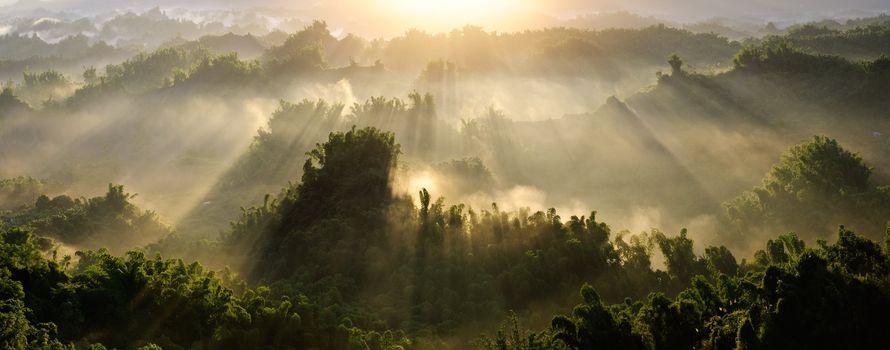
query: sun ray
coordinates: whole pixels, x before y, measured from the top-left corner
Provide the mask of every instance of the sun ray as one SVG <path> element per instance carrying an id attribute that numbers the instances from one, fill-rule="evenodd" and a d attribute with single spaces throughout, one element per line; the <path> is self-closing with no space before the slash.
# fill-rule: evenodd
<path id="1" fill-rule="evenodd" d="M 382 9 L 399 21 L 408 26 L 437 31 L 452 29 L 466 24 L 481 25 L 488 23 L 501 22 L 526 9 L 528 4 L 528 0 L 487 0 L 483 1 L 477 0 L 382 0 Z"/>

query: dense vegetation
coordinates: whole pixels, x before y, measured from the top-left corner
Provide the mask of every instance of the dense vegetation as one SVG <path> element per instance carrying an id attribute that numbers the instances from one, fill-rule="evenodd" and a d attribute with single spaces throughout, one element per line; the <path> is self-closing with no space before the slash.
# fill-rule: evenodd
<path id="1" fill-rule="evenodd" d="M 796 146 L 773 168 L 760 186 L 736 199 L 727 205 L 727 218 L 741 235 L 752 234 L 758 230 L 766 229 L 791 232 L 821 232 L 841 221 L 870 232 L 879 233 L 886 223 L 881 217 L 890 211 L 890 191 L 887 186 L 877 187 L 871 178 L 872 169 L 863 163 L 859 156 L 841 148 L 836 141 L 825 137 L 817 137 L 811 142 Z M 737 242 L 745 241 L 740 237 L 736 237 Z M 881 236 L 870 236 L 876 240 Z"/>
<path id="2" fill-rule="evenodd" d="M 784 347 L 799 343 L 801 333 L 813 344 L 858 344 L 862 347 L 882 347 L 880 333 L 887 325 L 881 316 L 890 311 L 887 249 L 842 227 L 834 244 L 822 241 L 812 250 L 793 233 L 771 240 L 752 262 L 738 261 L 726 247 L 708 247 L 698 256 L 685 229 L 674 238 L 657 231 L 635 236 L 621 233 L 614 237 L 609 226 L 596 220 L 596 213 L 563 221 L 555 211 L 507 213 L 494 207 L 478 212 L 464 205 L 445 206 L 443 199 L 434 202 L 426 189 L 420 191 L 418 207 L 409 198 L 393 195 L 389 179 L 401 152 L 392 135 L 372 128 L 336 133 L 308 154 L 301 181 L 261 207 L 249 208 L 217 244 L 203 245 L 204 254 L 227 254 L 248 285 L 226 272 L 219 278 L 196 263 L 150 258 L 138 251 L 118 259 L 104 250 L 77 253 L 77 262 L 44 254 L 58 248 L 53 241 L 35 236 L 26 228 L 5 228 L 4 242 L 8 315 L 23 330 L 10 346 L 102 343 L 107 346 L 130 348 L 152 343 L 165 347 L 269 347 L 384 348 L 401 344 L 437 348 L 446 344 L 430 342 L 509 317 L 511 310 L 539 325 L 547 319 L 546 310 L 560 310 L 575 300 L 572 291 L 582 285 L 583 302 L 570 317 L 556 317 L 547 332 L 509 337 L 504 333 L 476 344 L 490 347 L 583 348 L 605 343 L 619 347 L 667 349 L 693 348 Z M 109 186 L 108 195 L 84 202 L 41 196 L 25 215 L 38 216 L 27 224 L 45 232 L 61 225 L 59 243 L 74 239 L 70 235 L 103 235 L 78 228 L 111 225 L 122 240 L 146 234 L 138 222 L 152 222 L 152 213 L 139 216 L 120 186 Z M 855 176 L 836 170 L 864 169 L 860 159 L 839 148 L 834 140 L 819 138 L 793 149 L 771 174 L 768 181 L 783 177 L 790 183 L 833 182 Z M 666 271 L 652 267 L 654 247 L 665 260 Z M 824 320 L 801 329 L 794 328 L 800 318 Z M 810 171 L 786 172 L 790 164 L 808 164 Z M 177 243 L 175 235 L 153 249 Z M 812 203 L 823 203 L 834 198 L 811 198 Z M 63 313 L 49 305 L 65 305 Z M 450 344 L 469 347 L 469 341 Z"/>
<path id="3" fill-rule="evenodd" d="M 849 26 L 846 30 L 829 28 L 828 26 L 816 24 L 809 24 L 790 29 L 783 37 L 768 37 L 764 41 L 775 44 L 787 41 L 798 47 L 824 54 L 860 59 L 874 59 L 887 53 L 890 48 L 887 43 L 890 38 L 890 23 L 885 17 L 884 21 L 863 25 Z"/>
<path id="4" fill-rule="evenodd" d="M 227 275 L 206 271 L 198 263 L 186 264 L 181 261 L 147 257 L 144 253 L 132 252 L 123 257 L 116 257 L 103 250 L 77 253 L 78 262 L 51 260 L 43 257 L 46 242 L 23 228 L 4 229 L 0 245 L 3 255 L 0 283 L 2 290 L 3 347 L 9 349 L 123 348 L 172 349 L 197 347 L 214 349 L 247 348 L 365 348 L 389 349 L 408 342 L 401 333 L 365 332 L 337 322 L 337 314 L 304 298 L 293 299 L 273 293 L 266 286 L 247 290 L 241 283 L 237 293 L 222 285 L 229 282 Z"/>
<path id="5" fill-rule="evenodd" d="M 485 339 L 481 344 L 490 349 L 590 349 L 602 346 L 629 349 L 759 349 L 808 348 L 886 348 L 890 343 L 882 335 L 888 324 L 884 316 L 890 309 L 890 300 L 887 295 L 890 243 L 882 246 L 841 227 L 835 242 L 831 244 L 821 240 L 817 248 L 808 248 L 792 234 L 768 242 L 766 250 L 759 251 L 757 262 L 750 264 L 743 264 L 738 271 L 727 274 L 714 269 L 710 277 L 696 276 L 684 290 L 672 297 L 653 292 L 644 300 L 612 304 L 603 301 L 592 286 L 586 285 L 581 288 L 582 303 L 576 306 L 569 316 L 555 316 L 549 329 L 540 333 L 526 333 L 514 322 L 509 334 L 502 329 L 495 338 Z M 685 266 L 668 261 L 668 274 L 684 273 Z M 686 263 L 693 263 L 699 259 L 693 255 Z M 885 237 L 890 238 L 890 226 Z"/>
<path id="6" fill-rule="evenodd" d="M 501 33 L 470 26 L 439 34 L 412 30 L 385 40 L 333 32 L 325 22 L 288 24 L 301 28 L 290 35 L 266 30 L 261 19 L 245 20 L 243 27 L 214 22 L 201 26 L 154 11 L 111 16 L 100 27 L 91 22 L 16 22 L 0 42 L 0 72 L 18 80 L 3 84 L 0 100 L 0 242 L 0 347 L 12 349 L 595 349 L 695 349 L 890 348 L 885 332 L 890 326 L 890 129 L 888 21 L 883 17 L 765 29 L 770 35 L 741 42 L 640 17 L 634 29 L 553 28 Z M 28 33 L 83 32 L 51 44 Z"/>

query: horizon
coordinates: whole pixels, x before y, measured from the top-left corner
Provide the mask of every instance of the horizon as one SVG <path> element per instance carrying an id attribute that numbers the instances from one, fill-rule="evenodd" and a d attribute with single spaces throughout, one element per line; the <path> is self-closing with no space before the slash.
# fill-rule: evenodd
<path id="1" fill-rule="evenodd" d="M 890 349 L 890 80 L 890 2 L 871 0 L 842 3 L 825 0 L 769 1 L 395 0 L 269 1 L 61 0 L 46 3 L 24 1 L 0 9 L 0 348 L 14 350 L 308 350 L 691 350 Z"/>

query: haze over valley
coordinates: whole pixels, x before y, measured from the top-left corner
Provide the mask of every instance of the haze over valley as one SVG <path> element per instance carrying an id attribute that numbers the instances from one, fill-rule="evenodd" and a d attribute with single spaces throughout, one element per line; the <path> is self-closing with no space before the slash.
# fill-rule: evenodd
<path id="1" fill-rule="evenodd" d="M 885 336 L 890 305 L 890 4 L 875 0 L 763 2 L 635 1 L 283 1 L 170 1 L 0 1 L 0 344 L 10 349 L 691 349 L 890 348 Z"/>

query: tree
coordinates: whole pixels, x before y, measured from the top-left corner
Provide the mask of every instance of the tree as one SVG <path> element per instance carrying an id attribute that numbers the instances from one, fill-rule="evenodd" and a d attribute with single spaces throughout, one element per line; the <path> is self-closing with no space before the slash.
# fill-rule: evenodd
<path id="1" fill-rule="evenodd" d="M 658 349 L 691 349 L 698 342 L 700 335 L 698 331 L 696 321 L 701 316 L 693 304 L 686 300 L 679 299 L 673 302 L 661 293 L 652 293 L 637 315 L 637 327 L 643 330 L 651 348 Z"/>
<path id="2" fill-rule="evenodd" d="M 108 190 L 104 196 L 91 198 L 87 200 L 75 200 L 63 195 L 50 199 L 44 195 L 38 198 L 31 213 L 27 216 L 29 225 L 33 227 L 38 234 L 48 236 L 68 244 L 76 244 L 87 247 L 100 248 L 104 247 L 119 253 L 134 245 L 144 245 L 166 236 L 172 232 L 171 228 L 161 222 L 156 213 L 142 210 L 130 202 L 136 195 L 125 192 L 123 185 L 108 184 Z"/>
<path id="3" fill-rule="evenodd" d="M 666 260 L 666 263 L 669 275 L 677 287 L 689 285 L 688 284 L 696 274 L 703 274 L 706 270 L 705 262 L 698 258 L 693 251 L 693 241 L 687 237 L 687 229 L 682 229 L 678 237 L 667 238 L 664 234 L 658 233 L 654 238 Z"/>
<path id="4" fill-rule="evenodd" d="M 729 249 L 724 246 L 718 247 L 709 247 L 705 249 L 705 260 L 709 270 L 713 274 L 722 273 L 733 277 L 738 272 L 739 266 L 735 258 L 732 254 Z"/>
<path id="5" fill-rule="evenodd" d="M 382 243 L 379 230 L 384 226 L 386 220 L 383 212 L 393 200 L 390 173 L 395 166 L 400 151 L 392 133 L 383 132 L 373 128 L 356 129 L 352 127 L 351 131 L 331 133 L 327 142 L 318 145 L 308 153 L 308 158 L 304 163 L 301 183 L 287 190 L 274 209 L 275 220 L 259 234 L 258 250 L 251 252 L 260 263 L 250 268 L 252 277 L 282 277 L 304 272 L 316 275 L 328 273 L 353 271 L 363 265 L 358 258 L 342 267 L 346 270 L 339 270 L 336 264 L 324 263 L 330 254 L 344 254 L 351 249 L 366 249 Z M 328 267 L 315 271 L 294 271 L 293 268 L 309 262 Z M 341 229 L 345 225 L 354 228 L 361 227 L 363 232 Z M 329 251 L 342 244 L 347 244 L 351 247 L 340 246 L 336 252 Z M 236 243 L 241 237 L 232 237 Z"/>
<path id="6" fill-rule="evenodd" d="M 671 76 L 676 78 L 680 78 L 686 74 L 682 69 L 683 63 L 682 59 L 676 54 L 672 54 L 669 58 L 668 62 L 671 67 L 672 72 Z"/>
<path id="7" fill-rule="evenodd" d="M 792 147 L 772 169 L 763 180 L 761 185 L 729 202 L 724 204 L 726 209 L 724 219 L 734 235 L 733 240 L 744 240 L 748 234 L 765 229 L 808 234 L 803 239 L 826 238 L 826 229 L 840 222 L 847 222 L 868 232 L 880 232 L 886 221 L 886 213 L 890 211 L 890 196 L 871 182 L 872 169 L 859 156 L 841 147 L 837 141 L 823 136 L 817 136 L 808 141 Z M 794 248 L 798 253 L 801 248 L 791 244 L 786 248 Z"/>
<path id="8" fill-rule="evenodd" d="M 98 76 L 96 68 L 92 66 L 89 66 L 91 67 L 85 69 L 82 75 L 83 78 L 85 83 L 89 85 L 91 84 L 95 84 L 98 80 Z"/>
<path id="9" fill-rule="evenodd" d="M 611 312 L 603 306 L 599 296 L 590 285 L 584 285 L 581 289 L 581 294 L 584 302 L 574 308 L 571 317 L 558 316 L 553 319 L 551 325 L 553 329 L 553 337 L 567 345 L 571 349 L 595 349 L 599 348 L 616 349 L 644 349 L 642 340 L 631 332 L 631 327 L 629 323 L 617 320 Z"/>

